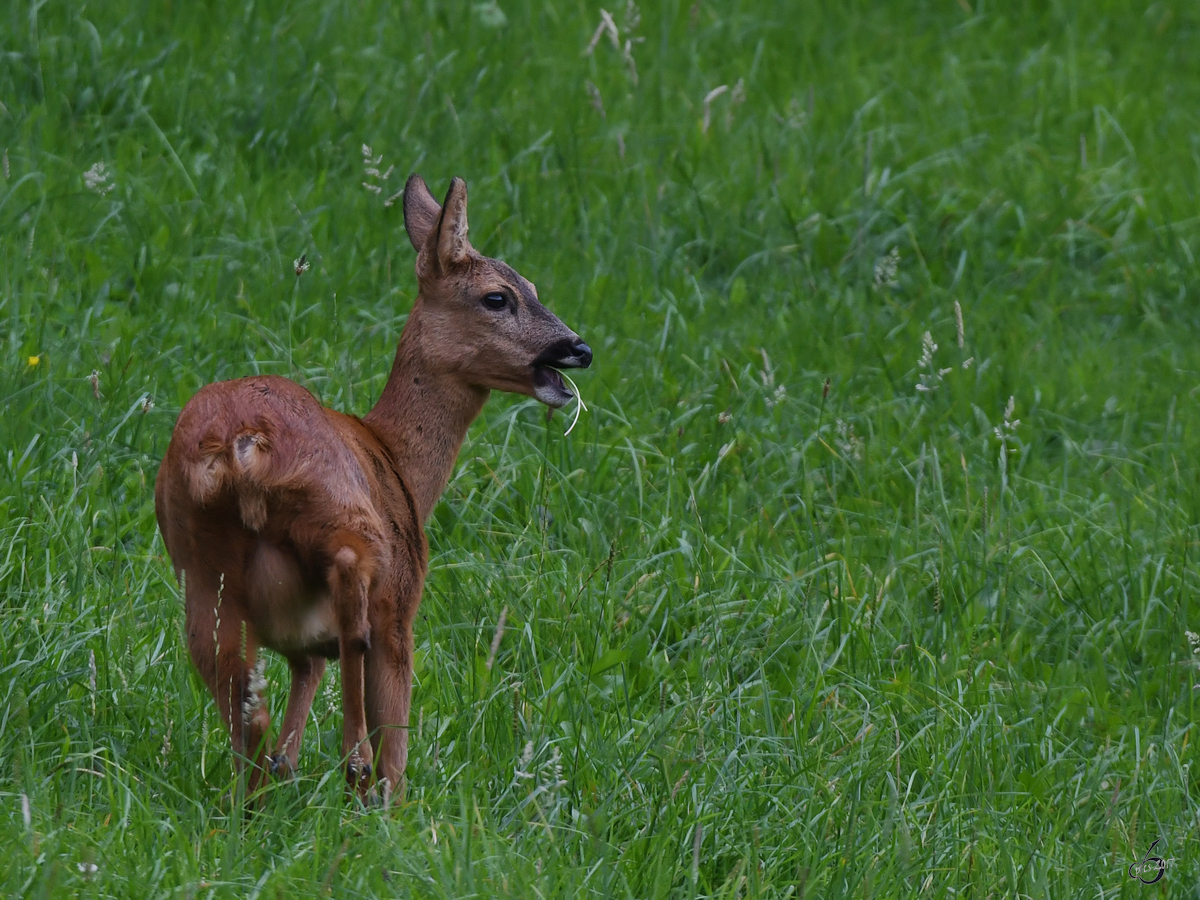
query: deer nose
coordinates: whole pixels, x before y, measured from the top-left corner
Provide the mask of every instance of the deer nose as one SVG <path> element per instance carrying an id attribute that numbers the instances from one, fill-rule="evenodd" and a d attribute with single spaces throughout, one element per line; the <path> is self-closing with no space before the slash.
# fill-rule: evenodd
<path id="1" fill-rule="evenodd" d="M 590 366 L 593 358 L 591 347 L 581 340 L 573 345 L 572 350 L 573 355 L 579 360 L 578 364 L 580 368 L 586 368 Z"/>

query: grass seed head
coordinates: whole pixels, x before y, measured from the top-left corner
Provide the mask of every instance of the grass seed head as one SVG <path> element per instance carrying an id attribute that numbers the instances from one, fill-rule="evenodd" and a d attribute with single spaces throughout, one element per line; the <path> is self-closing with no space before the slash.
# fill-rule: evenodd
<path id="1" fill-rule="evenodd" d="M 703 107 L 703 116 L 701 126 L 702 133 L 707 133 L 711 123 L 712 108 L 712 102 L 729 90 L 728 85 L 722 84 L 708 92 L 703 99 L 702 103 Z"/>
<path id="2" fill-rule="evenodd" d="M 564 433 L 564 436 L 568 436 L 574 428 L 578 421 L 582 411 L 586 411 L 587 408 L 582 398 L 577 385 L 571 377 L 565 372 L 559 372 L 562 376 L 570 385 L 576 400 L 575 409 L 575 414 L 571 424 Z"/>
<path id="3" fill-rule="evenodd" d="M 600 90 L 590 79 L 585 82 L 585 87 L 588 94 L 591 105 L 600 113 L 602 119 L 606 119 L 606 112 Z"/>

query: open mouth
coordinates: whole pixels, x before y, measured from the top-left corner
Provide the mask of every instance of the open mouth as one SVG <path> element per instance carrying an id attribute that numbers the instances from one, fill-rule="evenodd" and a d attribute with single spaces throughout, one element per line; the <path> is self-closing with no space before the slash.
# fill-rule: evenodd
<path id="1" fill-rule="evenodd" d="M 576 396 L 568 388 L 565 379 L 557 369 L 576 368 L 587 368 L 592 363 L 592 351 L 587 344 L 575 337 L 558 341 L 545 349 L 532 363 L 532 383 L 534 396 L 541 402 L 553 408 L 561 408 Z"/>
<path id="2" fill-rule="evenodd" d="M 533 382 L 535 398 L 548 406 L 559 408 L 565 405 L 575 396 L 567 387 L 562 375 L 555 369 L 548 365 L 535 365 L 533 371 Z"/>

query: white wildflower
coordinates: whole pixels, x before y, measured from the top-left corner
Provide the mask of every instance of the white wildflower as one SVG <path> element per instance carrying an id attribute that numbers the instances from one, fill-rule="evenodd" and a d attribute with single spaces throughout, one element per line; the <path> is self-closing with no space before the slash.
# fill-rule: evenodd
<path id="1" fill-rule="evenodd" d="M 898 283 L 897 275 L 900 258 L 898 247 L 893 247 L 887 254 L 879 259 L 874 268 L 874 288 L 879 289 L 883 287 L 896 287 Z"/>
<path id="2" fill-rule="evenodd" d="M 837 449 L 843 457 L 856 461 L 861 461 L 863 453 L 863 442 L 856 434 L 852 423 L 837 419 L 835 426 L 836 435 L 834 442 Z"/>
<path id="3" fill-rule="evenodd" d="M 86 876 L 92 875 L 98 872 L 99 870 L 97 865 L 91 862 L 81 862 L 76 864 L 79 872 Z"/>
<path id="4" fill-rule="evenodd" d="M 109 173 L 104 162 L 100 161 L 95 164 L 82 175 L 86 188 L 103 197 L 117 186 L 111 181 Z"/>
<path id="5" fill-rule="evenodd" d="M 786 396 L 786 386 L 783 384 L 779 384 L 776 388 L 769 399 L 765 401 L 768 408 L 772 408 L 782 402 Z"/>

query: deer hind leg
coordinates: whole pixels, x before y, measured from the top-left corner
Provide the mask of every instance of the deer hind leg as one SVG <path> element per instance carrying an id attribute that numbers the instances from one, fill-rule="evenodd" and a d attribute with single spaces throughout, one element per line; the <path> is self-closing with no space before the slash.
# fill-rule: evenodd
<path id="1" fill-rule="evenodd" d="M 389 805 L 393 792 L 398 799 L 404 796 L 407 759 L 413 664 L 413 635 L 411 622 L 404 618 L 395 628 L 381 629 L 387 633 L 377 635 L 366 657 L 367 679 L 367 717 L 376 753 L 376 768 L 385 806 Z"/>
<path id="2" fill-rule="evenodd" d="M 221 717 L 230 734 L 235 767 L 241 777 L 250 765 L 248 788 L 250 792 L 256 791 L 263 781 L 266 739 L 270 724 L 269 714 L 261 694 L 265 686 L 258 655 L 259 646 L 253 628 L 245 617 L 240 599 L 219 577 L 215 584 L 204 584 L 202 577 L 186 580 L 186 626 L 190 654 L 195 666 L 217 703 Z"/>
<path id="3" fill-rule="evenodd" d="M 339 650 L 342 670 L 343 732 L 342 754 L 345 761 L 347 783 L 365 797 L 371 773 L 372 748 L 368 740 L 364 701 L 364 660 L 371 638 L 368 611 L 369 578 L 361 554 L 349 546 L 343 546 L 335 554 L 330 579 L 339 622 Z"/>
<path id="4" fill-rule="evenodd" d="M 271 771 L 281 775 L 294 775 L 297 769 L 299 749 L 311 707 L 326 667 L 326 660 L 318 656 L 290 658 L 291 683 L 287 705 L 275 753 L 269 760 Z"/>

